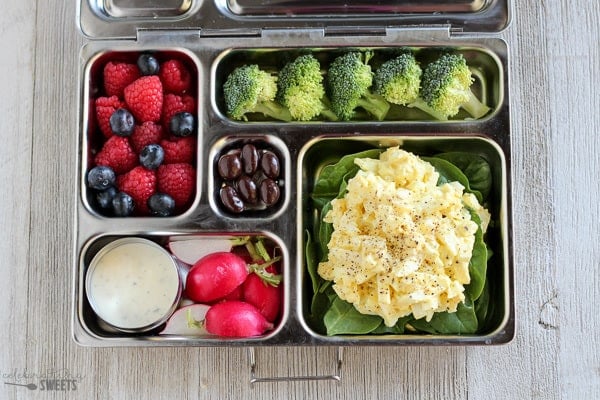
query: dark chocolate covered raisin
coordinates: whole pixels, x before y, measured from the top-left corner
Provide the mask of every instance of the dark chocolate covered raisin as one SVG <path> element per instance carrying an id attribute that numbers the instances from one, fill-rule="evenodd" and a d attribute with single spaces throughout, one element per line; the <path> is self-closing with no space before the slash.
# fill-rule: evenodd
<path id="1" fill-rule="evenodd" d="M 241 198 L 246 202 L 251 204 L 255 204 L 258 200 L 257 185 L 250 177 L 246 175 L 242 175 L 237 182 L 237 186 L 238 192 Z"/>
<path id="2" fill-rule="evenodd" d="M 258 151 L 254 145 L 250 144 L 245 144 L 242 148 L 241 152 L 241 156 L 243 167 L 244 172 L 248 175 L 252 175 L 257 170 L 258 166 L 259 159 L 259 155 Z"/>
<path id="3" fill-rule="evenodd" d="M 259 191 L 260 197 L 267 207 L 271 206 L 277 203 L 279 199 L 280 195 L 280 191 L 279 187 L 275 181 L 269 178 L 267 178 L 261 181 Z"/>
<path id="4" fill-rule="evenodd" d="M 260 164 L 263 172 L 267 177 L 274 179 L 278 177 L 280 173 L 280 163 L 279 159 L 276 154 L 271 151 L 267 150 L 262 155 Z"/>
<path id="5" fill-rule="evenodd" d="M 220 189 L 220 195 L 221 201 L 226 208 L 232 212 L 237 213 L 241 213 L 244 209 L 244 203 L 237 192 L 231 185 L 226 185 Z"/>
<path id="6" fill-rule="evenodd" d="M 226 154 L 220 157 L 218 161 L 218 174 L 224 179 L 228 180 L 232 180 L 237 178 L 241 175 L 242 171 L 242 163 L 238 153 L 229 153 L 231 154 Z"/>

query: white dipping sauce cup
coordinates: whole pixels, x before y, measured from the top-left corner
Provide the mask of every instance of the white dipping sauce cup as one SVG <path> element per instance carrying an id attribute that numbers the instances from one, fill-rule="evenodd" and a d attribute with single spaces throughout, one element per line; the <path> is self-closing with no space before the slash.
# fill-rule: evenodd
<path id="1" fill-rule="evenodd" d="M 99 318 L 119 331 L 135 333 L 148 331 L 161 325 L 172 315 L 179 303 L 182 293 L 182 283 L 176 262 L 169 252 L 157 244 L 149 240 L 135 237 L 128 237 L 113 241 L 101 249 L 92 260 L 86 275 L 86 290 L 89 303 Z"/>

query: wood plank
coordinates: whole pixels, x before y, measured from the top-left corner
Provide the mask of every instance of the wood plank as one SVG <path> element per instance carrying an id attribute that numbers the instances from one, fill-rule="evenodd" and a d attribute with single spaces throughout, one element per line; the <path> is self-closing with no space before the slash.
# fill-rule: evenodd
<path id="1" fill-rule="evenodd" d="M 553 160 L 548 150 L 553 144 L 548 122 L 554 120 L 550 105 L 551 89 L 547 84 L 552 66 L 548 61 L 548 29 L 547 20 L 556 10 L 535 2 L 519 2 L 512 26 L 505 34 L 511 50 L 511 99 L 513 160 L 512 165 L 513 193 L 513 231 L 516 298 L 517 334 L 515 340 L 509 345 L 497 348 L 475 348 L 467 350 L 469 397 L 494 399 L 517 398 L 560 398 L 558 356 L 560 342 L 557 330 L 546 326 L 541 322 L 541 310 L 556 294 L 557 288 L 555 254 L 555 233 L 553 229 L 553 217 L 554 212 L 552 176 Z"/>
<path id="2" fill-rule="evenodd" d="M 26 348 L 36 340 L 33 336 L 27 334 L 25 321 L 30 317 L 30 309 L 26 299 L 30 266 L 28 262 L 29 244 L 30 216 L 32 138 L 34 134 L 32 117 L 34 113 L 32 101 L 34 88 L 35 20 L 35 1 L 25 0 L 4 5 L 3 11 L 0 15 L 0 47 L 3 51 L 0 62 L 0 129 L 2 140 L 0 147 L 0 185 L 4 193 L 3 204 L 0 208 L 0 224 L 2 231 L 0 242 L 0 326 L 2 326 L 2 344 L 0 354 L 0 371 L 4 382 L 17 383 L 27 383 L 23 375 L 31 372 L 26 361 Z M 12 395 L 22 388 L 4 385 L 0 389 L 0 398 L 3 394 Z"/>
<path id="3" fill-rule="evenodd" d="M 600 7 L 571 7 L 553 11 L 548 20 L 549 25 L 565 28 L 550 30 L 548 37 L 548 62 L 551 66 L 548 78 L 550 99 L 560 99 L 550 103 L 551 120 L 549 125 L 552 145 L 548 148 L 551 159 L 554 160 L 550 184 L 553 188 L 555 245 L 556 249 L 555 258 L 557 287 L 554 293 L 541 308 L 541 322 L 546 329 L 554 331 L 560 338 L 559 362 L 558 366 L 562 398 L 600 398 L 600 339 L 597 334 L 600 329 L 600 320 L 597 305 L 600 294 L 600 281 L 597 276 L 600 269 L 600 183 L 598 177 L 600 166 L 600 139 L 598 135 L 600 124 L 600 97 L 597 84 L 600 80 Z"/>

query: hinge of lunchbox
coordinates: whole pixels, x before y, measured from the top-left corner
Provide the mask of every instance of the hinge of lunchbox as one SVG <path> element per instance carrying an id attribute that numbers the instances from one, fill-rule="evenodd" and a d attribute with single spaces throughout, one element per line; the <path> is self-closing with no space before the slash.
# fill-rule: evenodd
<path id="1" fill-rule="evenodd" d="M 261 37 L 267 37 L 274 40 L 278 43 L 290 41 L 297 37 L 306 37 L 318 39 L 325 38 L 342 38 L 347 41 L 354 37 L 376 37 L 386 43 L 405 42 L 416 40 L 421 41 L 425 40 L 430 41 L 447 41 L 455 31 L 449 25 L 439 26 L 426 26 L 421 25 L 417 26 L 388 27 L 370 26 L 330 26 L 322 28 L 294 29 L 263 29 L 261 33 Z"/>
<path id="2" fill-rule="evenodd" d="M 158 42 L 164 43 L 167 45 L 171 44 L 175 47 L 179 47 L 185 44 L 189 40 L 191 43 L 199 37 L 201 32 L 197 29 L 174 30 L 164 29 L 155 29 L 157 28 L 150 29 L 138 28 L 136 31 L 136 40 L 139 44 Z"/>
<path id="3" fill-rule="evenodd" d="M 414 26 L 390 27 L 386 27 L 386 42 L 394 43 L 396 42 L 419 41 L 430 41 L 434 42 L 439 41 L 447 41 L 452 35 L 453 30 L 450 25 L 436 25 L 432 26 L 420 25 L 412 25 Z"/>

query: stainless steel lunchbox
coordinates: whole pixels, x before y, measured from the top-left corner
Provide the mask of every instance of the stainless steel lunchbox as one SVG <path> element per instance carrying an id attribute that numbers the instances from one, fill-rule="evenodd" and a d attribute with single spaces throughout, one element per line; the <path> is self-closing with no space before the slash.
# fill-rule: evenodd
<path id="1" fill-rule="evenodd" d="M 78 24 L 87 41 L 81 50 L 79 70 L 78 149 L 73 256 L 72 329 L 75 342 L 87 346 L 218 346 L 329 345 L 338 346 L 361 345 L 476 345 L 508 343 L 515 334 L 514 282 L 511 213 L 511 136 L 508 64 L 509 46 L 496 35 L 510 24 L 510 4 L 508 0 L 427 0 L 331 1 L 327 2 L 268 0 L 175 0 L 156 2 L 141 0 L 78 1 Z M 310 300 L 305 261 L 305 231 L 311 223 L 310 194 L 317 175 L 323 166 L 355 150 L 396 145 L 421 155 L 453 150 L 469 151 L 483 156 L 491 165 L 494 180 L 492 212 L 498 224 L 494 227 L 490 243 L 495 255 L 488 268 L 496 313 L 488 330 L 474 335 L 438 335 L 428 334 L 327 336 L 317 332 L 306 318 Z M 260 337 L 238 339 L 160 336 L 154 331 L 129 333 L 104 330 L 86 297 L 85 276 L 95 255 L 107 244 L 126 237 L 142 237 L 163 246 L 177 238 L 229 238 L 249 235 L 264 236 L 281 249 L 284 292 L 282 317 L 275 329 Z M 325 61 L 348 49 L 391 51 L 406 46 L 424 52 L 451 49 L 465 55 L 475 77 L 474 88 L 493 110 L 479 121 L 466 118 L 436 122 L 417 113 L 399 119 L 393 109 L 384 121 L 363 120 L 343 122 L 279 122 L 270 120 L 232 121 L 225 113 L 221 88 L 228 73 L 237 66 L 252 61 L 274 66 L 308 48 Z M 94 208 L 85 181 L 94 143 L 91 110 L 103 63 L 112 58 L 129 59 L 144 51 L 173 55 L 189 64 L 195 73 L 198 124 L 196 193 L 188 210 L 172 217 L 106 217 Z M 219 154 L 237 142 L 267 145 L 282 158 L 282 195 L 277 207 L 269 211 L 244 215 L 232 215 L 219 204 L 216 165 Z"/>

